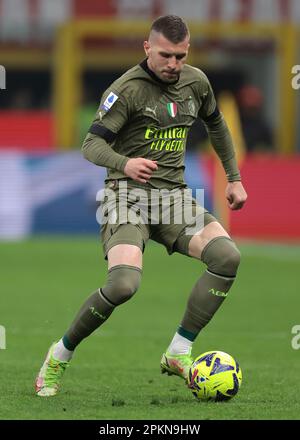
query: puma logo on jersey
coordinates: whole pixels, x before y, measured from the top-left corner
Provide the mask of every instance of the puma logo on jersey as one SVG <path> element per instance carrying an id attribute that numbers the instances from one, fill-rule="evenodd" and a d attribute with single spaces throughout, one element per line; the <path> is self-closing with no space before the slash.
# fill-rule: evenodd
<path id="1" fill-rule="evenodd" d="M 147 112 L 153 113 L 156 118 L 156 114 L 157 104 L 154 109 L 151 108 L 147 106 L 145 109 L 146 113 Z"/>

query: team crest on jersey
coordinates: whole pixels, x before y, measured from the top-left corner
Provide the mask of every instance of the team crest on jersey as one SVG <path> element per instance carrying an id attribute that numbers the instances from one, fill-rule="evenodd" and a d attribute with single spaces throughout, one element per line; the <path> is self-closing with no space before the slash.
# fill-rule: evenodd
<path id="1" fill-rule="evenodd" d="M 188 105 L 189 111 L 192 116 L 195 116 L 196 114 L 196 110 L 194 102 L 191 96 L 189 98 Z"/>
<path id="2" fill-rule="evenodd" d="M 177 104 L 172 102 L 173 103 L 167 103 L 167 109 L 170 116 L 174 118 L 176 116 L 177 112 Z"/>
<path id="3" fill-rule="evenodd" d="M 111 92 L 110 92 L 105 101 L 101 107 L 102 109 L 107 111 L 111 108 L 118 98 L 118 97 L 115 93 Z"/>

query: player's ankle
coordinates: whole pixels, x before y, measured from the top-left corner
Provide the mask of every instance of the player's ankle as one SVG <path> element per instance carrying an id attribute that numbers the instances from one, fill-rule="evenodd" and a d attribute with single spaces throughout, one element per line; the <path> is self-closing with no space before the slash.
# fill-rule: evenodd
<path id="1" fill-rule="evenodd" d="M 69 362 L 73 356 L 74 350 L 70 350 L 66 348 L 64 344 L 63 339 L 60 339 L 56 344 L 54 347 L 53 352 L 53 357 L 57 360 L 63 362 Z"/>
<path id="2" fill-rule="evenodd" d="M 167 350 L 168 354 L 173 355 L 189 355 L 191 352 L 193 342 L 186 338 L 182 336 L 177 332 L 176 332 Z"/>

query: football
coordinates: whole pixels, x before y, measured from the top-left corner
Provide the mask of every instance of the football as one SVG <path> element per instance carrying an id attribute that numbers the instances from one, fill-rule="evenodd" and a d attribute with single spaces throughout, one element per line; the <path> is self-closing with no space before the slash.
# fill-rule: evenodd
<path id="1" fill-rule="evenodd" d="M 224 352 L 215 350 L 213 351 L 206 352 L 197 357 L 190 368 L 188 378 L 188 386 L 197 400 L 204 401 L 222 401 L 229 400 L 237 394 L 242 382 L 242 372 L 240 366 L 232 356 Z"/>

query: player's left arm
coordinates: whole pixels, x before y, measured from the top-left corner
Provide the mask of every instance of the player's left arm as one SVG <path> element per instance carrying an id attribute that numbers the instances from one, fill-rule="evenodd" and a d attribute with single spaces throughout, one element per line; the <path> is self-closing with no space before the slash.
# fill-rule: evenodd
<path id="1" fill-rule="evenodd" d="M 231 135 L 226 122 L 222 114 L 219 110 L 209 81 L 207 79 L 207 92 L 199 113 L 199 116 L 203 121 L 213 147 L 221 161 L 227 177 L 228 183 L 225 191 L 225 195 L 230 209 L 235 210 L 241 209 L 246 201 L 247 197 L 247 194 L 241 181 L 241 177 L 236 158 L 235 152 Z"/>

